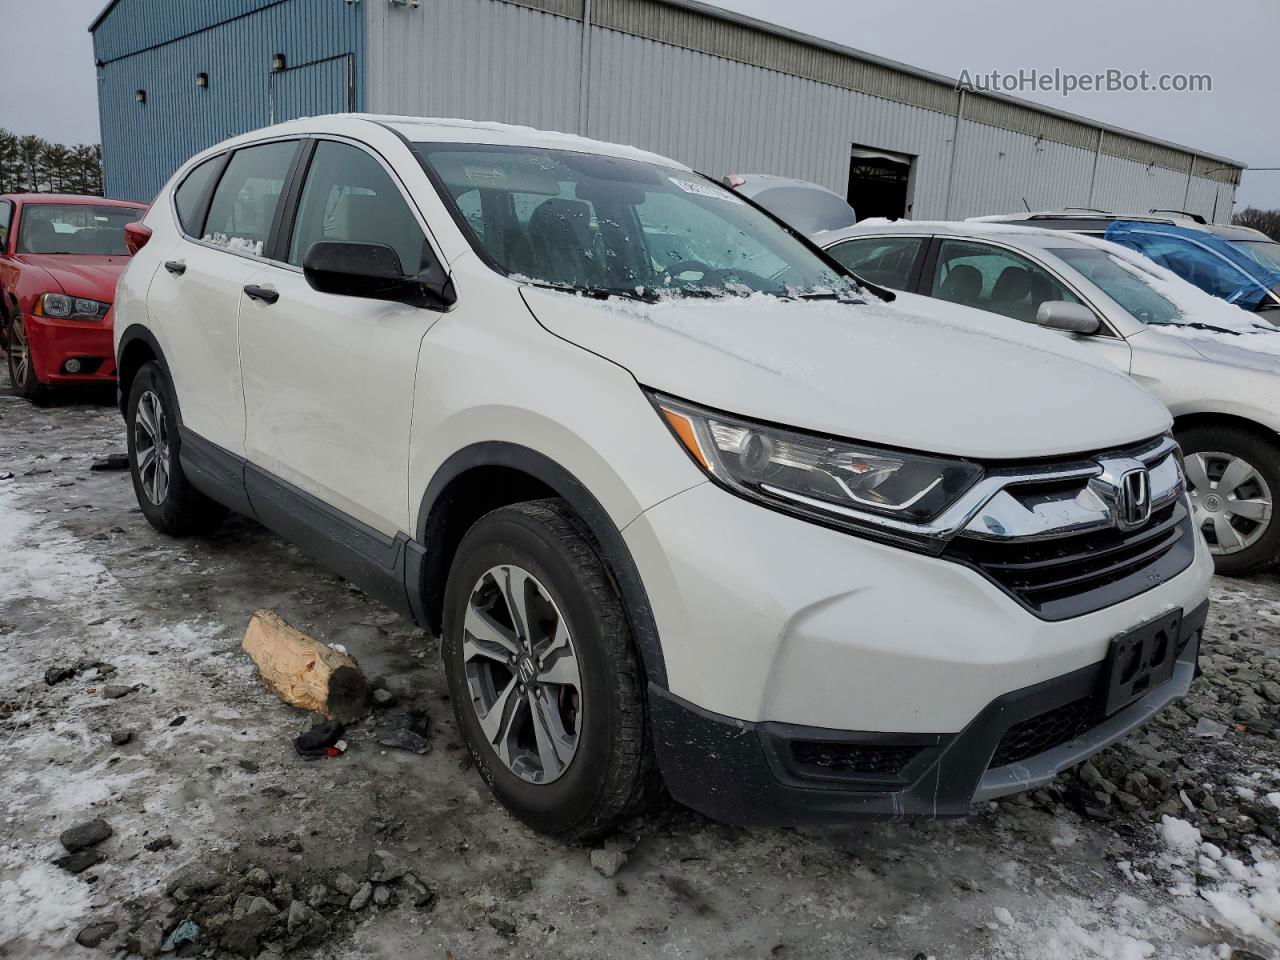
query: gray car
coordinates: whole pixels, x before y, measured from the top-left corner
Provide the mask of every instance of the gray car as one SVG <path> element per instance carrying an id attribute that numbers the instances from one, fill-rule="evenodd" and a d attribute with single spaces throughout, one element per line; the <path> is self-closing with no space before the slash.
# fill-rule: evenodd
<path id="1" fill-rule="evenodd" d="M 853 226 L 857 220 L 855 212 L 845 198 L 822 186 L 803 180 L 763 174 L 731 174 L 721 179 L 724 185 L 749 198 L 795 229 L 806 234 L 837 230 Z"/>
<path id="2" fill-rule="evenodd" d="M 1273 520 L 1274 501 L 1280 486 L 1280 332 L 1250 314 L 1206 294 L 1132 251 L 1093 238 L 1057 230 L 974 222 L 946 223 L 867 221 L 851 229 L 818 234 L 813 239 L 857 275 L 888 288 L 920 294 L 1063 330 L 1097 355 L 1122 368 L 1169 407 L 1182 448 L 1196 521 L 1213 551 L 1219 573 L 1241 575 L 1256 572 L 1280 560 L 1280 523 Z"/>

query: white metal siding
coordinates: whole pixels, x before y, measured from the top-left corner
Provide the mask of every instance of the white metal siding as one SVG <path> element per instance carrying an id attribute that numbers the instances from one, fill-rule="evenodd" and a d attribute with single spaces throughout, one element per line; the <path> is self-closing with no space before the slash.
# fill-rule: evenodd
<path id="1" fill-rule="evenodd" d="M 727 28 L 700 38 L 728 55 L 680 45 L 637 34 L 672 35 L 662 7 L 642 2 L 629 14 L 624 0 L 594 0 L 598 16 L 623 27 L 617 30 L 595 24 L 590 28 L 586 111 L 580 111 L 583 0 L 432 0 L 415 9 L 376 0 L 366 4 L 368 48 L 367 103 L 372 112 L 501 120 L 633 144 L 680 160 L 708 174 L 770 173 L 812 180 L 845 195 L 853 143 L 914 155 L 910 216 L 916 219 L 972 216 L 1069 205 L 1136 211 L 1162 207 L 1184 208 L 1210 216 L 1217 197 L 1220 220 L 1229 214 L 1235 186 L 1196 176 L 1186 189 L 1192 156 L 1163 145 L 1116 134 L 1095 163 L 1095 132 L 1074 121 L 989 98 L 967 97 L 950 188 L 957 93 L 944 96 L 917 83 L 908 91 L 919 105 L 892 99 L 894 86 L 878 74 L 867 83 L 882 97 L 820 79 L 756 65 L 728 52 L 747 42 Z M 800 57 L 795 44 L 771 59 Z M 690 19 L 688 11 L 669 8 L 671 17 Z M 1198 175 L 1217 162 L 1196 160 Z M 1149 162 L 1108 155 L 1107 149 Z M 823 61 L 831 77 L 840 72 Z"/>

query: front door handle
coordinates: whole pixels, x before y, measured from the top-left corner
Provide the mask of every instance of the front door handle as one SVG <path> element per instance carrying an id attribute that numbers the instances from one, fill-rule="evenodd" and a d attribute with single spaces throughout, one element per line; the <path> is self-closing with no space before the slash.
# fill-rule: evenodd
<path id="1" fill-rule="evenodd" d="M 245 294 L 252 299 L 257 300 L 269 305 L 276 303 L 279 299 L 280 294 L 276 290 L 266 287 L 250 284 L 243 288 Z"/>
<path id="2" fill-rule="evenodd" d="M 164 262 L 164 268 L 170 273 L 176 276 L 180 276 L 184 274 L 187 268 L 185 262 L 172 260 Z"/>

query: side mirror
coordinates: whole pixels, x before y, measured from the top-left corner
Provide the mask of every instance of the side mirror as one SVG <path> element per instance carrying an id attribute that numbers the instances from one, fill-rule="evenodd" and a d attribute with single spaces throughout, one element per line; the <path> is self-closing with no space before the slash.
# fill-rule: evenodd
<path id="1" fill-rule="evenodd" d="M 1035 320 L 1037 324 L 1051 328 L 1084 335 L 1096 334 L 1100 327 L 1100 321 L 1090 308 L 1082 304 L 1065 301 L 1045 301 L 1040 304 Z"/>
<path id="2" fill-rule="evenodd" d="M 435 258 L 418 276 L 403 275 L 399 256 L 390 245 L 375 242 L 339 241 L 322 241 L 312 244 L 304 259 L 303 272 L 310 286 L 321 293 L 397 302 L 422 307 L 446 308 L 456 302 L 456 293 L 451 279 Z"/>

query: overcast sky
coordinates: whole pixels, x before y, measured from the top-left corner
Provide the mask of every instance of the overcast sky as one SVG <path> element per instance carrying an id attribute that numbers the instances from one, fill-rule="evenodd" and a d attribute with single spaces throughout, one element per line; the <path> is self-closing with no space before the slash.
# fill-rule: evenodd
<path id="1" fill-rule="evenodd" d="M 1095 119 L 1262 167 L 1280 167 L 1280 130 L 1277 126 L 1275 43 L 1280 33 L 1280 1 L 1264 0 L 1080 0 L 1054 5 L 1017 0 L 895 0 L 891 3 L 844 0 L 721 0 L 719 5 L 888 58 L 953 77 L 1030 69 L 1087 74 L 1114 68 L 1128 72 L 1210 74 L 1211 93 L 1077 93 L 1065 98 L 1053 93 L 1024 92 L 1019 95 Z M 0 23 L 4 23 L 5 53 L 0 59 L 0 127 L 70 143 L 98 141 L 98 122 L 92 49 L 87 27 L 107 0 L 0 0 Z M 1245 172 L 1236 205 L 1280 208 L 1280 172 Z"/>

